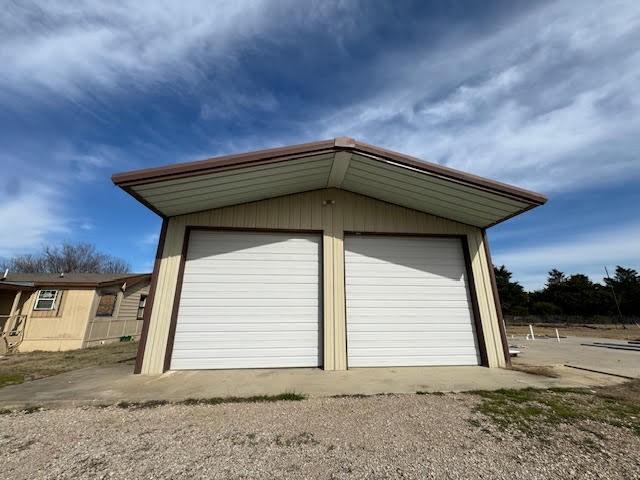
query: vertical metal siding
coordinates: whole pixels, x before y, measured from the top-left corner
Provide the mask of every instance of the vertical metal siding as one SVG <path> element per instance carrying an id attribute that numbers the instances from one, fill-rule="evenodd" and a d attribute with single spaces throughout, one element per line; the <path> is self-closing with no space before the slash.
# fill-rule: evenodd
<path id="1" fill-rule="evenodd" d="M 478 228 L 338 189 L 323 189 L 276 198 L 178 216 L 170 218 L 158 276 L 157 291 L 151 315 L 147 344 L 141 373 L 154 374 L 162 372 L 185 229 L 186 225 L 240 228 L 323 230 L 323 270 L 324 368 L 329 370 L 346 369 L 346 329 L 344 299 L 344 273 L 343 240 L 345 231 L 467 235 L 469 250 L 477 295 L 489 366 L 505 366 L 504 357 L 490 283 L 489 270 L 483 248 L 482 231 Z"/>

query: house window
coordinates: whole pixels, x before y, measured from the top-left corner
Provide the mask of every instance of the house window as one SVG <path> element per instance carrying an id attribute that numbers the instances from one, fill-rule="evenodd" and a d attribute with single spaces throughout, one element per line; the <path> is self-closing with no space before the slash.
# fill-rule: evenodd
<path id="1" fill-rule="evenodd" d="M 96 313 L 96 316 L 112 316 L 114 312 L 117 299 L 117 293 L 107 293 L 101 295 L 100 298 Z"/>
<path id="2" fill-rule="evenodd" d="M 37 298 L 35 304 L 34 310 L 55 310 L 58 297 L 58 290 L 39 290 Z"/>
<path id="3" fill-rule="evenodd" d="M 146 305 L 147 295 L 141 295 L 140 298 L 137 313 L 137 319 L 142 319 L 144 314 L 144 309 Z"/>

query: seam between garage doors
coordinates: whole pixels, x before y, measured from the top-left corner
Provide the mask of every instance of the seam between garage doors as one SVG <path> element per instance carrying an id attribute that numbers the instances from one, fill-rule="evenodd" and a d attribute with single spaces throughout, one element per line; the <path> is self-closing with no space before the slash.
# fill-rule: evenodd
<path id="1" fill-rule="evenodd" d="M 324 274 L 322 267 L 323 259 L 323 232 L 317 230 L 275 229 L 253 228 L 202 226 L 186 225 L 178 273 L 178 279 L 174 299 L 169 330 L 166 347 L 163 369 L 165 373 L 170 367 L 174 344 L 177 325 L 177 319 L 181 294 L 182 290 L 188 247 L 191 231 L 220 231 L 256 233 L 275 233 L 312 234 L 320 236 L 320 251 L 319 256 L 320 270 L 323 280 Z M 323 324 L 319 325 L 321 334 L 320 345 L 324 345 L 324 307 L 319 314 Z M 322 364 L 324 367 L 325 359 L 324 346 L 322 351 Z M 318 288 L 322 292 L 324 288 Z M 318 300 L 322 301 L 323 297 Z"/>
<path id="2" fill-rule="evenodd" d="M 362 236 L 408 237 L 433 238 L 441 238 L 458 239 L 461 244 L 468 283 L 468 291 L 470 296 L 473 319 L 474 319 L 475 333 L 480 355 L 481 365 L 487 367 L 489 366 L 487 351 L 478 302 L 476 288 L 477 290 L 475 279 L 473 275 L 469 250 L 468 239 L 468 235 L 464 234 L 427 234 L 413 233 L 379 232 L 344 231 L 345 245 L 347 235 Z M 345 280 L 345 318 L 346 328 L 345 333 L 348 343 L 348 336 L 349 320 L 346 314 L 346 277 Z M 346 246 L 343 250 L 343 263 L 346 263 Z M 349 359 L 347 354 L 347 369 Z"/>

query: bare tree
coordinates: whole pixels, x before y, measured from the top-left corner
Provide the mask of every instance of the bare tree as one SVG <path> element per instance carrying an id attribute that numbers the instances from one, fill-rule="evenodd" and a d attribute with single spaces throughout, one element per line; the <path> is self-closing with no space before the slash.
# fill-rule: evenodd
<path id="1" fill-rule="evenodd" d="M 44 246 L 41 253 L 20 255 L 14 257 L 5 262 L 0 263 L 1 270 L 8 269 L 12 272 L 25 273 L 125 273 L 130 271 L 130 265 L 124 260 L 98 251 L 94 245 L 87 243 L 75 243 L 65 242 L 58 246 Z"/>

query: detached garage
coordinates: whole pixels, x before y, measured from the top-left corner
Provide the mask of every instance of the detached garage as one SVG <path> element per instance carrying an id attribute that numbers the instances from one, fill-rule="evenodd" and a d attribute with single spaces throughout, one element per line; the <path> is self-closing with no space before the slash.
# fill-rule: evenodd
<path id="1" fill-rule="evenodd" d="M 113 182 L 164 218 L 136 365 L 136 373 L 157 374 L 167 370 L 310 367 L 321 367 L 327 370 L 384 366 L 477 365 L 499 368 L 508 364 L 508 351 L 485 232 L 487 228 L 545 202 L 544 196 L 342 137 L 326 141 L 229 156 L 114 175 Z"/>

